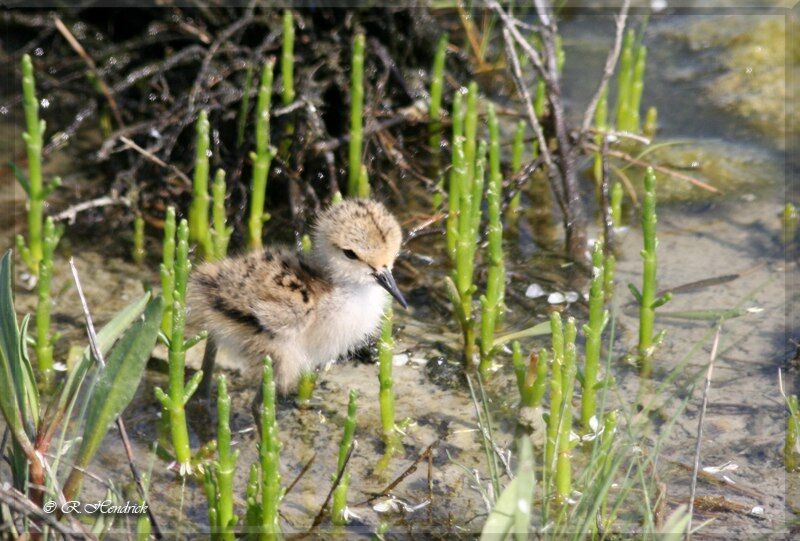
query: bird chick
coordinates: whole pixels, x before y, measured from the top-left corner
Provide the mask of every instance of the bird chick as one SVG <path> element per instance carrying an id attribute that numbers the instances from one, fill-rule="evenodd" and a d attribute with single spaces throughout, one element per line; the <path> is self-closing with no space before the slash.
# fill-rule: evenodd
<path id="1" fill-rule="evenodd" d="M 402 234 L 397 220 L 380 202 L 356 199 L 331 206 L 318 217 L 312 235 L 312 251 L 308 254 L 301 254 L 287 247 L 268 247 L 261 251 L 202 265 L 191 276 L 188 299 L 190 319 L 209 332 L 204 369 L 204 387 L 210 382 L 217 345 L 244 359 L 246 369 L 260 369 L 263 358 L 268 354 L 273 360 L 276 387 L 284 394 L 294 387 L 302 373 L 311 370 L 363 345 L 378 329 L 390 294 L 406 309 L 407 305 L 393 278 L 392 268 L 400 249 Z"/>

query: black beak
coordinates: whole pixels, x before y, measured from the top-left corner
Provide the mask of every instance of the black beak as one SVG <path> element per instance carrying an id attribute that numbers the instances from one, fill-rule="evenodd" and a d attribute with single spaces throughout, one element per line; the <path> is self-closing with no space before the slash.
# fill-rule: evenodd
<path id="1" fill-rule="evenodd" d="M 382 287 L 386 290 L 402 305 L 404 309 L 408 309 L 408 305 L 402 294 L 399 290 L 391 272 L 388 268 L 383 270 L 374 272 L 373 275 L 378 283 Z"/>

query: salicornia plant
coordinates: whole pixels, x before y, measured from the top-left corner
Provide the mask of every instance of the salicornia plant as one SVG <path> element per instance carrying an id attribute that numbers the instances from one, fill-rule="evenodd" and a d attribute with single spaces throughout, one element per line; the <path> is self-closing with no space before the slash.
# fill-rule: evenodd
<path id="1" fill-rule="evenodd" d="M 37 284 L 37 290 L 38 298 L 35 321 L 36 325 L 36 350 L 38 369 L 44 380 L 45 384 L 48 388 L 52 382 L 54 361 L 53 350 L 54 345 L 60 337 L 59 333 L 50 336 L 50 325 L 52 305 L 51 293 L 52 285 L 54 251 L 61 233 L 57 229 L 51 216 L 45 220 L 42 242 L 42 258 L 39 264 L 39 280 Z"/>
<path id="2" fill-rule="evenodd" d="M 556 497 L 563 502 L 571 496 L 571 451 L 575 444 L 570 437 L 572 429 L 572 401 L 576 376 L 576 327 L 574 318 L 569 317 L 564 328 L 564 349 L 563 364 L 561 372 L 561 403 L 557 406 L 560 410 L 558 430 L 558 452 L 555 476 Z"/>
<path id="3" fill-rule="evenodd" d="M 467 367 L 474 367 L 476 342 L 476 322 L 472 308 L 473 296 L 476 290 L 473 280 L 481 214 L 486 156 L 486 143 L 481 141 L 480 148 L 476 148 L 477 118 L 477 86 L 471 83 L 467 96 L 467 108 L 463 123 L 464 135 L 457 135 L 456 130 L 461 128 L 454 119 L 453 165 L 451 172 L 449 194 L 450 199 L 447 231 L 448 235 L 448 246 L 453 267 L 452 278 L 446 280 L 448 292 L 464 337 L 463 359 Z M 458 94 L 454 101 L 454 118 L 460 115 L 460 100 Z"/>
<path id="4" fill-rule="evenodd" d="M 299 408 L 309 408 L 311 401 L 318 377 L 317 371 L 304 371 L 301 375 L 298 384 L 296 402 Z"/>
<path id="5" fill-rule="evenodd" d="M 481 312 L 480 372 L 484 376 L 488 375 L 494 350 L 494 341 L 495 329 L 503 309 L 505 290 L 505 272 L 502 243 L 503 237 L 503 228 L 501 212 L 502 194 L 502 175 L 500 169 L 500 134 L 494 107 L 489 105 L 488 120 L 490 141 L 489 148 L 489 179 L 486 193 L 488 221 L 487 233 L 488 243 L 488 276 L 485 294 L 480 297 Z M 476 204 L 481 205 L 479 200 Z"/>
<path id="6" fill-rule="evenodd" d="M 520 393 L 520 406 L 532 408 L 541 406 L 546 390 L 549 355 L 546 349 L 541 349 L 538 354 L 532 353 L 529 357 L 526 364 L 519 342 L 515 341 L 512 345 L 512 358 L 518 389 Z"/>
<path id="7" fill-rule="evenodd" d="M 293 14 L 291 9 L 285 9 L 283 15 L 283 35 L 281 55 L 281 70 L 282 90 L 281 94 L 283 107 L 287 106 L 293 102 L 295 98 L 294 79 L 294 52 L 295 32 Z M 280 155 L 285 159 L 288 154 L 295 128 L 293 122 L 288 121 L 284 128 L 283 138 L 281 144 Z"/>
<path id="8" fill-rule="evenodd" d="M 586 339 L 585 350 L 585 361 L 582 385 L 581 424 L 585 430 L 590 430 L 590 421 L 596 414 L 596 395 L 602 343 L 602 333 L 608 321 L 608 312 L 604 309 L 605 297 L 604 285 L 605 278 L 603 244 L 598 240 L 594 246 L 592 256 L 592 277 L 589 295 L 589 321 L 583 328 Z"/>
<path id="9" fill-rule="evenodd" d="M 181 220 L 178 230 L 174 269 L 174 286 L 172 292 L 172 320 L 170 333 L 162 336 L 166 340 L 168 347 L 169 383 L 167 393 L 157 386 L 154 390 L 156 397 L 161 403 L 168 417 L 175 459 L 179 467 L 180 475 L 191 473 L 191 462 L 192 456 L 184 407 L 197 388 L 202 377 L 202 371 L 196 372 L 189 382 L 185 382 L 185 355 L 187 350 L 205 337 L 204 332 L 188 340 L 183 339 L 186 315 L 186 294 L 188 277 L 191 266 L 188 256 L 188 225 L 186 220 Z"/>
<path id="10" fill-rule="evenodd" d="M 646 47 L 639 43 L 637 47 L 635 33 L 632 29 L 627 32 L 623 41 L 617 83 L 616 122 L 616 128 L 621 131 L 636 133 L 640 132 L 640 110 L 643 91 L 646 60 Z"/>
<path id="11" fill-rule="evenodd" d="M 160 266 L 160 273 L 162 296 L 164 300 L 164 310 L 161 328 L 162 332 L 167 336 L 171 336 L 172 320 L 172 313 L 173 293 L 175 285 L 175 245 L 176 223 L 176 216 L 174 207 L 167 207 L 164 223 L 164 234 L 162 248 L 162 262 Z"/>
<path id="12" fill-rule="evenodd" d="M 654 337 L 655 310 L 671 299 L 671 292 L 656 299 L 657 285 L 657 250 L 658 242 L 656 236 L 657 217 L 656 212 L 656 177 L 652 168 L 648 167 L 645 174 L 644 181 L 645 190 L 642 206 L 642 215 L 641 219 L 644 247 L 641 253 L 643 261 L 643 280 L 641 292 L 631 283 L 629 287 L 639 305 L 639 336 L 638 351 L 640 359 L 640 369 L 642 377 L 649 377 L 651 373 L 651 359 L 655 348 L 663 338 L 665 330 Z"/>
<path id="13" fill-rule="evenodd" d="M 226 192 L 225 171 L 219 168 L 216 173 L 214 182 L 212 188 L 213 201 L 212 214 L 212 219 L 213 227 L 210 232 L 212 251 L 209 255 L 209 259 L 214 260 L 219 260 L 224 258 L 227 254 L 228 245 L 233 228 L 226 225 L 226 213 L 225 202 Z"/>
<path id="14" fill-rule="evenodd" d="M 261 438 L 259 446 L 261 507 L 260 512 L 260 526 L 262 538 L 273 539 L 281 534 L 279 519 L 279 506 L 283 496 L 279 469 L 281 444 L 279 438 L 276 416 L 276 396 L 272 362 L 268 355 L 264 360 L 262 387 L 263 400 L 260 413 L 261 431 Z"/>
<path id="15" fill-rule="evenodd" d="M 134 231 L 133 240 L 132 259 L 136 265 L 142 265 L 146 256 L 145 246 L 144 229 L 145 225 L 144 220 L 141 214 L 137 213 L 134 218 Z"/>
<path id="16" fill-rule="evenodd" d="M 340 443 L 337 467 L 337 472 L 333 479 L 339 478 L 339 483 L 333 493 L 332 510 L 331 514 L 333 525 L 340 526 L 346 525 L 348 521 L 346 512 L 347 504 L 347 494 L 350 481 L 350 473 L 345 470 L 350 449 L 354 444 L 354 436 L 356 425 L 357 399 L 357 394 L 355 390 L 350 390 L 349 397 L 348 412 L 344 427 L 342 439 Z"/>
<path id="17" fill-rule="evenodd" d="M 511 172 L 513 176 L 521 171 L 524 146 L 524 139 L 527 122 L 523 121 L 519 121 L 516 126 L 512 147 L 511 166 Z M 521 190 L 516 192 L 509 203 L 507 210 L 507 216 L 510 221 L 515 221 L 519 208 L 521 197 Z"/>
<path id="18" fill-rule="evenodd" d="M 547 434 L 544 465 L 548 471 L 555 472 L 556 466 L 556 454 L 559 431 L 563 390 L 562 383 L 565 350 L 564 345 L 564 334 L 563 325 L 560 313 L 554 311 L 550 317 L 552 352 L 550 387 L 550 409 L 547 424 Z"/>
<path id="19" fill-rule="evenodd" d="M 27 178 L 23 172 L 15 167 L 14 171 L 17 179 L 28 195 L 27 208 L 28 237 L 27 246 L 24 238 L 19 234 L 15 240 L 22 259 L 30 271 L 38 276 L 39 272 L 39 264 L 43 256 L 43 248 L 44 205 L 45 199 L 62 183 L 57 176 L 45 186 L 43 179 L 41 158 L 43 137 L 46 127 L 45 121 L 39 119 L 39 103 L 36 95 L 33 68 L 30 56 L 26 54 L 21 60 L 23 92 L 23 105 L 26 123 L 26 130 L 22 135 L 26 148 L 28 167 Z"/>
<path id="20" fill-rule="evenodd" d="M 437 171 L 438 179 L 433 198 L 434 209 L 439 209 L 442 203 L 443 181 L 444 177 L 440 171 L 440 160 L 442 136 L 441 122 L 442 110 L 442 99 L 444 84 L 444 71 L 447 46 L 450 38 L 445 34 L 440 37 L 434 57 L 430 86 L 429 125 L 429 144 L 433 159 L 433 169 Z"/>
<path id="21" fill-rule="evenodd" d="M 197 243 L 207 258 L 213 254 L 209 229 L 209 211 L 210 201 L 208 189 L 209 169 L 209 123 L 206 110 L 200 110 L 196 126 L 196 148 L 192 200 L 188 216 L 189 222 L 189 240 Z"/>
<path id="22" fill-rule="evenodd" d="M 385 311 L 381 329 L 381 333 L 378 345 L 379 373 L 379 397 L 382 434 L 382 438 L 385 445 L 385 454 L 390 457 L 399 445 L 399 439 L 395 421 L 395 409 L 392 371 L 393 367 L 394 342 L 393 335 L 393 311 L 390 305 Z"/>
<path id="23" fill-rule="evenodd" d="M 217 411 L 218 418 L 217 433 L 217 460 L 212 462 L 205 471 L 205 478 L 204 487 L 208 500 L 209 522 L 211 527 L 212 539 L 218 539 L 227 541 L 235 539 L 234 527 L 238 519 L 234 513 L 233 496 L 233 483 L 239 451 L 231 448 L 230 412 L 231 401 L 227 391 L 227 383 L 224 375 L 220 375 L 218 379 L 218 388 Z"/>
<path id="24" fill-rule="evenodd" d="M 364 90 L 363 83 L 365 36 L 360 33 L 355 36 L 353 43 L 351 70 L 351 83 L 350 126 L 348 175 L 348 195 L 353 197 L 358 195 L 362 161 L 363 129 L 363 112 Z"/>
<path id="25" fill-rule="evenodd" d="M 798 396 L 793 394 L 785 398 L 788 410 L 787 425 L 783 453 L 784 451 L 784 463 L 786 471 L 791 472 L 797 471 L 800 466 L 800 411 L 798 408 Z"/>
<path id="26" fill-rule="evenodd" d="M 260 249 L 262 245 L 262 229 L 264 222 L 268 220 L 270 216 L 264 211 L 266 196 L 268 175 L 271 163 L 277 150 L 270 145 L 270 114 L 275 58 L 269 58 L 264 65 L 258 91 L 255 120 L 255 131 L 256 151 L 249 154 L 253 164 L 248 225 L 248 246 L 252 249 Z"/>

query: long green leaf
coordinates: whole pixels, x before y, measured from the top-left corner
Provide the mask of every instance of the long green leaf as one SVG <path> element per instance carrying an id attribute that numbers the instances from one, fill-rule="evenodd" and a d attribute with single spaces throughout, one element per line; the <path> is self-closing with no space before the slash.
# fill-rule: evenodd
<path id="1" fill-rule="evenodd" d="M 30 364 L 27 358 L 25 347 L 21 339 L 15 314 L 12 284 L 12 253 L 9 249 L 4 255 L 0 264 L 0 409 L 13 437 L 13 443 L 10 455 L 15 487 L 23 491 L 27 473 L 27 458 L 33 451 L 32 442 L 38 421 L 38 394 Z M 23 322 L 23 333 L 27 327 L 27 317 Z"/>
<path id="2" fill-rule="evenodd" d="M 162 297 L 157 297 L 148 303 L 143 319 L 135 323 L 125 334 L 113 349 L 107 361 L 106 366 L 88 401 L 87 418 L 80 449 L 75 462 L 77 466 L 84 468 L 88 465 L 99 447 L 110 425 L 122 412 L 132 400 L 137 389 L 158 335 L 163 307 Z M 73 469 L 65 487 L 65 494 L 76 495 L 82 473 L 77 469 Z"/>
<path id="3" fill-rule="evenodd" d="M 505 539 L 513 527 L 515 518 L 515 510 L 518 494 L 519 479 L 515 477 L 506 487 L 501 494 L 485 523 L 480 538 L 483 541 L 491 541 L 499 539 Z"/>

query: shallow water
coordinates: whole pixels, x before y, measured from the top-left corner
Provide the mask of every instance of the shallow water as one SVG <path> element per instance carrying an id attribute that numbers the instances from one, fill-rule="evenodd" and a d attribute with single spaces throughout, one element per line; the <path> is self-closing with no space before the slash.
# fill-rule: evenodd
<path id="1" fill-rule="evenodd" d="M 715 518 L 703 531 L 734 536 L 786 532 L 787 477 L 783 469 L 784 408 L 777 387 L 777 368 L 788 368 L 795 349 L 788 339 L 797 334 L 796 322 L 787 320 L 787 307 L 795 295 L 787 286 L 797 272 L 793 258 L 784 259 L 779 216 L 784 200 L 783 155 L 780 141 L 718 106 L 708 94 L 708 85 L 724 68 L 708 50 L 694 51 L 680 35 L 696 15 L 653 17 L 646 36 L 651 52 L 643 104 L 659 107 L 661 129 L 657 140 L 695 138 L 723 147 L 722 153 L 744 147 L 759 158 L 746 161 L 770 172 L 762 182 L 739 181 L 726 187 L 724 195 L 681 203 L 662 203 L 659 208 L 659 287 L 671 288 L 732 273 L 738 277 L 725 283 L 676 294 L 662 312 L 737 308 L 758 309 L 724 323 L 704 428 L 702 466 L 716 466 L 732 460 L 739 468 L 726 474 L 739 484 L 757 490 L 746 495 L 729 487 L 699 482 L 698 495 L 722 495 L 747 507 L 763 506 L 763 517 L 755 518 L 739 513 L 701 513 L 703 518 Z M 486 509 L 470 471 L 477 470 L 486 486 L 485 462 L 469 392 L 457 376 L 460 335 L 450 318 L 441 282 L 446 272 L 441 238 L 424 237 L 408 244 L 409 252 L 432 257 L 434 263 L 424 267 L 416 257 L 400 263 L 399 282 L 408 293 L 412 310 L 396 313 L 396 354 L 407 354 L 411 361 L 394 369 L 397 417 L 412 419 L 403 439 L 405 453 L 394 458 L 383 474 L 373 472 L 382 451 L 377 396 L 377 365 L 353 361 L 339 362 L 322 375 L 310 409 L 300 411 L 287 399 L 280 404 L 278 419 L 283 445 L 281 472 L 286 486 L 315 453 L 313 466 L 282 503 L 286 531 L 306 531 L 329 490 L 349 389 L 359 390 L 358 445 L 351 461 L 350 509 L 357 517 L 347 531 L 367 535 L 386 521 L 397 534 L 474 532 L 480 529 Z M 655 380 L 675 379 L 652 397 L 658 404 L 650 438 L 655 441 L 676 421 L 661 447 L 658 474 L 666 486 L 670 509 L 687 500 L 690 474 L 678 464 L 691 464 L 700 402 L 699 380 L 704 376 L 713 337 L 713 321 L 660 317 L 656 327 L 668 332 L 656 359 Z M 100 324 L 142 292 L 142 280 L 158 284 L 155 261 L 141 270 L 120 257 L 128 248 L 97 230 L 99 239 L 74 237 L 63 240 L 57 264 L 54 326 L 66 333 L 58 350 L 84 343 L 81 314 L 65 261 L 74 255 L 95 318 Z M 531 238 L 530 207 L 521 218 L 520 237 L 510 237 L 507 331 L 543 321 L 550 307 L 544 299 L 526 299 L 525 290 L 534 282 L 548 292 L 570 290 L 561 259 Z M 636 313 L 625 285 L 639 282 L 641 238 L 634 211 L 626 213 L 631 226 L 621 236 L 615 301 L 614 386 L 609 401 L 631 413 L 641 383 L 634 369 L 619 360 L 636 342 Z M 564 23 L 566 96 L 570 102 L 583 103 L 594 89 L 608 46 L 610 20 L 581 14 Z M 205 497 L 200 487 L 190 482 L 183 490 L 162 459 L 155 460 L 151 505 L 165 530 L 205 531 Z M 166 384 L 163 362 L 155 360 L 125 417 L 141 468 L 146 469 L 161 413 L 151 388 Z M 241 499 L 249 466 L 257 457 L 249 409 L 254 386 L 233 374 L 234 438 L 241 452 L 235 486 Z M 516 395 L 508 355 L 500 355 L 501 368 L 487 386 L 499 447 L 508 448 L 514 434 Z M 438 440 L 430 470 L 425 460 L 391 492 L 412 507 L 433 498 L 428 506 L 408 513 L 379 513 L 366 501 L 409 467 L 424 449 Z M 5 248 L 24 227 L 23 194 L 8 171 L 2 170 L 0 247 Z M 92 467 L 96 474 L 126 483 L 125 457 L 112 429 Z M 200 432 L 212 424 L 205 406 L 197 401 L 189 410 L 194 448 L 211 436 Z M 33 312 L 36 297 L 18 283 L 17 312 Z M 13 150 L 2 147 L 2 152 L 18 159 L 23 154 L 18 131 L 5 124 L 1 132 L 14 140 Z M 407 222 L 425 206 L 418 201 L 396 212 Z M 580 321 L 587 317 L 583 301 L 562 308 Z M 83 498 L 99 497 L 105 489 L 87 481 Z M 75 189 L 62 191 L 63 201 L 72 201 L 81 181 L 74 178 Z M 49 164 L 63 174 L 68 166 L 54 158 Z M 529 340 L 523 346 L 537 349 L 545 341 Z M 722 16 L 704 15 L 703 23 L 723 20 Z M 752 15 L 753 27 L 764 17 Z"/>

